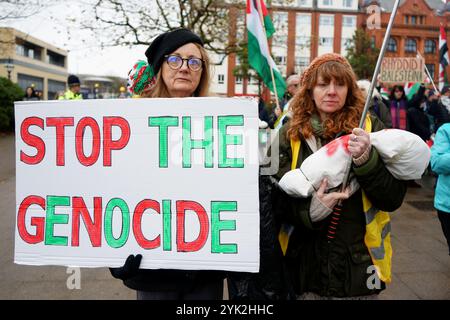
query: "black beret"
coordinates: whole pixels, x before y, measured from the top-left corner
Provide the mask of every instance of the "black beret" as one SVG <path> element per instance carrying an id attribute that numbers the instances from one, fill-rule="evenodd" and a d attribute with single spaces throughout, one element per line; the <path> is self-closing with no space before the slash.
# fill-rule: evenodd
<path id="1" fill-rule="evenodd" d="M 203 42 L 200 37 L 191 31 L 187 29 L 182 28 L 170 32 L 164 33 L 160 35 L 152 42 L 148 48 L 145 53 L 148 62 L 153 68 L 155 74 L 157 74 L 164 60 L 164 56 L 170 54 L 180 47 L 188 43 L 197 43 L 203 46 Z"/>
<path id="2" fill-rule="evenodd" d="M 80 81 L 78 77 L 74 75 L 69 75 L 68 80 L 68 85 L 71 86 L 76 85 L 80 85 Z"/>

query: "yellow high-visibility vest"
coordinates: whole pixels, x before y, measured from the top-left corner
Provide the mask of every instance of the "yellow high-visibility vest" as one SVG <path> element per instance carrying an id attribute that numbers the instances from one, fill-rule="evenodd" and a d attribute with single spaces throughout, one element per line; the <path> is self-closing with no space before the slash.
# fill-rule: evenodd
<path id="1" fill-rule="evenodd" d="M 365 214 L 366 222 L 366 231 L 364 240 L 378 275 L 380 279 L 386 283 L 391 283 L 392 250 L 390 231 L 391 231 L 390 218 L 389 213 L 380 210 L 374 207 L 363 191 L 362 192 L 363 210 Z M 278 238 L 284 255 L 288 245 L 289 239 L 292 229 L 282 225 Z M 296 169 L 301 144 L 301 140 L 291 140 L 292 157 L 291 170 Z M 368 115 L 365 124 L 365 131 L 370 133 L 372 129 L 372 124 Z"/>

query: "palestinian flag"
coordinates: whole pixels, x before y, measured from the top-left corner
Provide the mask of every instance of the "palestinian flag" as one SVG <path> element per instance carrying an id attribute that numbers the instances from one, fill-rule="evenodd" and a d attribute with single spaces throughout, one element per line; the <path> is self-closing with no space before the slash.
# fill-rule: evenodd
<path id="1" fill-rule="evenodd" d="M 412 100 L 411 99 L 418 91 L 420 87 L 420 83 L 406 83 L 404 87 L 406 98 L 407 96 L 408 100 Z"/>
<path id="2" fill-rule="evenodd" d="M 443 25 L 441 23 L 440 28 L 439 53 L 440 54 L 439 59 L 440 62 L 439 67 L 439 91 L 440 89 L 441 91 L 445 84 L 446 72 L 446 67 L 449 63 L 448 49 L 447 42 L 447 38 L 445 30 Z"/>
<path id="3" fill-rule="evenodd" d="M 389 100 L 390 94 L 390 90 L 387 88 L 382 87 L 381 90 L 380 95 L 381 93 L 382 98 L 386 100 Z"/>
<path id="4" fill-rule="evenodd" d="M 271 36 L 275 31 L 266 7 L 263 0 L 247 0 L 247 11 L 246 9 L 247 19 L 248 45 L 248 60 L 250 65 L 259 75 L 262 79 L 265 85 L 274 93 L 275 93 L 274 87 L 280 100 L 283 96 L 286 89 L 286 85 L 284 80 L 270 54 L 267 38 Z M 272 69 L 275 81 L 275 87 L 273 83 L 271 73 L 271 67 Z M 262 20 L 258 8 L 258 1 L 262 14 Z"/>

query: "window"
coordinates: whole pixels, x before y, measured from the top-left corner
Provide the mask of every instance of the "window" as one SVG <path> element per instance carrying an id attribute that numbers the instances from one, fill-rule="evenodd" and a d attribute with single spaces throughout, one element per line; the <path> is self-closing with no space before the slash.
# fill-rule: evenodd
<path id="1" fill-rule="evenodd" d="M 331 6 L 333 5 L 333 1 L 331 0 L 322 0 L 323 5 L 326 6 Z"/>
<path id="2" fill-rule="evenodd" d="M 16 47 L 16 54 L 21 56 L 25 56 L 25 47 L 23 45 L 19 44 L 17 44 Z"/>
<path id="3" fill-rule="evenodd" d="M 297 3 L 298 6 L 303 7 L 311 7 L 312 5 L 312 0 L 298 0 Z"/>
<path id="4" fill-rule="evenodd" d="M 348 50 L 353 43 L 353 40 L 350 38 L 342 38 L 343 49 Z"/>
<path id="5" fill-rule="evenodd" d="M 218 83 L 220 84 L 224 84 L 224 74 L 219 74 L 218 77 Z"/>
<path id="6" fill-rule="evenodd" d="M 319 45 L 327 47 L 332 47 L 333 45 L 333 38 L 327 37 L 320 37 Z"/>
<path id="7" fill-rule="evenodd" d="M 274 59 L 275 63 L 278 65 L 286 65 L 286 56 L 275 56 Z"/>
<path id="8" fill-rule="evenodd" d="M 427 39 L 425 42 L 425 53 L 428 54 L 432 54 L 436 53 L 436 42 L 433 40 Z"/>
<path id="9" fill-rule="evenodd" d="M 66 86 L 65 82 L 56 81 L 54 80 L 48 79 L 48 95 L 47 95 L 49 100 L 56 100 L 58 95 L 58 92 L 64 92 L 66 87 Z"/>
<path id="10" fill-rule="evenodd" d="M 425 17 L 424 16 L 420 16 L 420 24 L 423 25 L 425 20 Z"/>
<path id="11" fill-rule="evenodd" d="M 394 38 L 390 38 L 388 42 L 387 49 L 387 51 L 392 52 L 397 52 L 397 42 Z"/>
<path id="12" fill-rule="evenodd" d="M 259 78 L 255 76 L 250 76 L 249 81 L 250 84 L 255 85 L 259 85 Z"/>
<path id="13" fill-rule="evenodd" d="M 404 19 L 405 24 L 409 24 L 409 17 L 410 16 L 406 15 L 405 14 Z"/>
<path id="14" fill-rule="evenodd" d="M 35 88 L 35 90 L 39 90 L 42 91 L 43 89 L 44 79 L 42 78 L 32 76 L 18 73 L 18 83 L 21 88 L 25 90 L 26 87 L 31 86 Z"/>
<path id="15" fill-rule="evenodd" d="M 345 8 L 352 8 L 353 6 L 353 0 L 344 0 L 344 4 L 343 2 Z"/>
<path id="16" fill-rule="evenodd" d="M 53 52 L 49 50 L 47 52 L 47 62 L 50 64 L 62 67 L 66 66 L 65 65 L 65 58 L 64 56 Z"/>
<path id="17" fill-rule="evenodd" d="M 343 16 L 343 26 L 346 27 L 356 27 L 356 16 Z"/>
<path id="18" fill-rule="evenodd" d="M 310 44 L 310 37 L 304 36 L 300 36 L 296 38 L 296 46 L 304 47 L 308 47 Z"/>
<path id="19" fill-rule="evenodd" d="M 311 26 L 311 16 L 309 15 L 302 14 L 298 14 L 296 24 L 298 25 Z"/>
<path id="20" fill-rule="evenodd" d="M 278 11 L 273 14 L 273 24 L 277 32 L 277 36 L 272 38 L 273 40 L 273 46 L 280 47 L 284 48 L 285 46 L 287 49 L 287 45 L 288 23 L 288 13 L 286 12 L 282 12 Z"/>
<path id="21" fill-rule="evenodd" d="M 321 15 L 320 18 L 320 22 L 319 22 L 321 26 L 333 26 L 334 24 L 334 16 L 330 15 Z"/>
<path id="22" fill-rule="evenodd" d="M 405 48 L 405 52 L 409 53 L 413 53 L 417 52 L 417 44 L 416 40 L 412 39 L 407 39 L 406 41 Z"/>
<path id="23" fill-rule="evenodd" d="M 411 16 L 411 23 L 412 25 L 416 25 L 417 23 L 417 16 Z"/>
<path id="24" fill-rule="evenodd" d="M 236 76 L 236 78 L 235 83 L 238 84 L 242 84 L 242 77 L 240 76 Z"/>
<path id="25" fill-rule="evenodd" d="M 310 62 L 310 58 L 308 57 L 295 57 L 295 65 L 297 66 L 304 67 L 308 66 Z"/>
<path id="26" fill-rule="evenodd" d="M 435 73 L 435 65 L 433 64 L 426 64 L 426 68 L 427 68 L 429 72 L 431 77 L 434 79 Z"/>
<path id="27" fill-rule="evenodd" d="M 41 60 L 41 56 L 42 48 L 28 42 L 26 42 L 20 39 L 16 39 L 16 54 L 22 56 L 27 57 L 32 59 Z"/>

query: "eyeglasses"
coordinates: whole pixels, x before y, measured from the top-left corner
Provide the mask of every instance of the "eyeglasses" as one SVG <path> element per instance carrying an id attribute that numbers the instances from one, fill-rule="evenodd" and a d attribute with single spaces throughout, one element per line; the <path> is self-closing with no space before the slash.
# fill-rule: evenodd
<path id="1" fill-rule="evenodd" d="M 177 55 L 166 55 L 165 57 L 168 65 L 171 69 L 176 70 L 180 69 L 184 63 L 184 61 L 187 61 L 187 65 L 189 69 L 195 72 L 200 70 L 201 69 L 203 64 L 203 60 L 202 59 L 193 57 L 189 58 L 183 58 Z"/>

